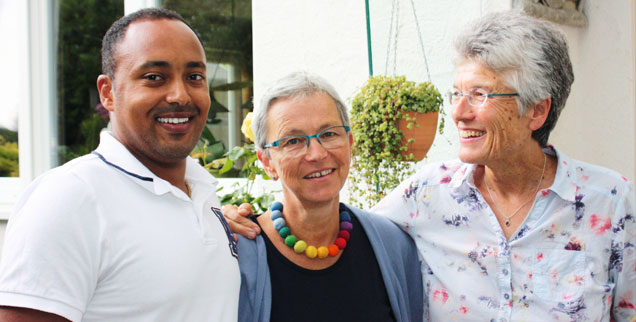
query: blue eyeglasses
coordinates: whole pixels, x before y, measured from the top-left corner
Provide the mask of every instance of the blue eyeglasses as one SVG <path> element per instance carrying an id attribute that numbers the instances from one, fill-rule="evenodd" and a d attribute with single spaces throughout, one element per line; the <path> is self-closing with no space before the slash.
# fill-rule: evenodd
<path id="1" fill-rule="evenodd" d="M 350 130 L 350 126 L 334 126 L 323 130 L 314 135 L 309 136 L 301 135 L 294 135 L 286 136 L 264 146 L 264 148 L 270 148 L 277 147 L 282 152 L 289 154 L 301 154 L 306 152 L 309 146 L 311 139 L 315 137 L 320 144 L 326 149 L 335 149 L 344 146 L 348 143 L 348 138 L 347 134 Z"/>
<path id="2" fill-rule="evenodd" d="M 462 97 L 466 97 L 468 102 L 471 106 L 478 107 L 484 106 L 488 98 L 493 97 L 510 97 L 519 96 L 519 93 L 506 93 L 490 94 L 486 91 L 482 89 L 478 88 L 477 89 L 473 89 L 468 92 L 464 93 L 456 89 L 454 89 L 448 93 L 449 102 L 452 106 L 458 104 Z"/>

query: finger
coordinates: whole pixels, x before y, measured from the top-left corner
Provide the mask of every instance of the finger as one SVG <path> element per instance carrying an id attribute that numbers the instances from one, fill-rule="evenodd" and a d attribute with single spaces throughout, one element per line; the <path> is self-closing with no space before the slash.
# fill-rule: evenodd
<path id="1" fill-rule="evenodd" d="M 248 203 L 242 203 L 238 208 L 238 214 L 244 217 L 248 217 L 253 215 L 254 213 L 252 208 L 250 204 Z"/>
<path id="2" fill-rule="evenodd" d="M 227 220 L 228 224 L 229 225 L 231 230 L 236 234 L 238 234 L 250 239 L 254 239 L 256 237 L 257 233 L 256 229 L 254 228 L 259 229 L 258 228 L 257 224 L 255 228 L 251 226 L 246 224 L 245 222 L 241 223 L 234 220 Z M 246 218 L 240 217 L 242 220 L 246 220 L 250 222 L 248 223 L 256 225 L 250 221 Z"/>
<path id="3" fill-rule="evenodd" d="M 226 220 L 238 220 L 239 217 L 241 217 L 238 212 L 238 207 L 233 205 L 224 205 L 221 209 L 222 212 Z"/>
<path id="4" fill-rule="evenodd" d="M 248 238 L 253 239 L 260 231 L 259 227 L 254 223 L 250 220 L 245 217 L 238 214 L 238 207 L 229 204 L 223 206 L 221 210 L 226 220 L 232 231 Z"/>
<path id="5" fill-rule="evenodd" d="M 224 205 L 221 210 L 232 231 L 243 236 L 250 239 L 254 239 L 256 235 L 260 233 L 260 227 L 256 223 L 252 222 L 249 218 L 242 216 L 238 214 L 238 207 L 231 205 Z"/>
<path id="6" fill-rule="evenodd" d="M 227 217 L 227 214 L 233 211 L 235 211 L 239 208 L 237 206 L 229 204 L 228 204 L 221 206 L 221 210 L 223 214 L 223 215 Z"/>

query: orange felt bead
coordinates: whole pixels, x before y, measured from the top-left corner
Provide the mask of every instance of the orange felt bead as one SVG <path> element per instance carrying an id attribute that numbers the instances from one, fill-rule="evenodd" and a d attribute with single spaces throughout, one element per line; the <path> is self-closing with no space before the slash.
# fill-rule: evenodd
<path id="1" fill-rule="evenodd" d="M 338 255 L 339 251 L 339 247 L 334 244 L 333 244 L 328 247 L 329 256 L 330 256 L 334 257 Z"/>
<path id="2" fill-rule="evenodd" d="M 327 248 L 328 247 L 320 246 L 317 251 L 318 254 L 318 258 L 323 259 L 321 258 L 326 258 L 328 256 L 329 252 Z"/>

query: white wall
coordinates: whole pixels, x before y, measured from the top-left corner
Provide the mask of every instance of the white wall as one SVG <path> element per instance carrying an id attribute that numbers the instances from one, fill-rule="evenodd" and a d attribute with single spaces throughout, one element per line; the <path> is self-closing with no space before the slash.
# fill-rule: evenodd
<path id="1" fill-rule="evenodd" d="M 636 124 L 634 90 L 634 46 L 632 22 L 635 14 L 630 0 L 586 1 L 585 12 L 589 19 L 588 28 L 563 27 L 569 41 L 576 79 L 567 105 L 551 138 L 550 142 L 574 158 L 601 165 L 617 170 L 633 181 L 636 176 L 636 137 L 634 128 Z M 260 94 L 270 82 L 290 72 L 301 69 L 317 73 L 328 79 L 345 99 L 351 98 L 368 77 L 366 26 L 364 1 L 308 0 L 287 1 L 283 0 L 254 0 L 253 5 L 255 99 L 258 103 Z M 414 2 L 422 34 L 432 81 L 443 94 L 452 84 L 454 72 L 450 59 L 450 44 L 459 28 L 469 21 L 489 11 L 504 10 L 511 8 L 511 1 L 492 0 L 420 1 L 400 0 L 396 74 L 405 74 L 409 80 L 422 81 L 427 79 L 411 6 Z M 374 74 L 389 74 L 393 73 L 393 51 L 389 52 L 390 64 L 387 73 L 385 67 L 391 15 L 393 1 L 370 1 L 370 7 L 374 70 Z M 429 153 L 428 162 L 455 157 L 458 149 L 456 129 L 448 115 L 446 133 L 437 137 Z"/>
<path id="2" fill-rule="evenodd" d="M 636 15 L 634 11 L 634 1 L 626 0 L 613 1 L 586 1 L 585 12 L 589 21 L 588 28 L 563 27 L 569 42 L 575 78 L 567 104 L 549 141 L 573 158 L 600 165 L 616 170 L 633 181 L 636 176 L 636 103 L 634 93 L 634 34 L 633 21 Z"/>

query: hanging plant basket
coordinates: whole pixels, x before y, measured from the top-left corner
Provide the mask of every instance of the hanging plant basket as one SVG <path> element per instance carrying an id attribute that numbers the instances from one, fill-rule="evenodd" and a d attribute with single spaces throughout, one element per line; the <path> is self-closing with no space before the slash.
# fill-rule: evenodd
<path id="1" fill-rule="evenodd" d="M 442 106 L 443 100 L 438 90 L 430 82 L 416 83 L 406 80 L 404 76 L 391 77 L 383 76 L 376 76 L 369 79 L 352 101 L 351 122 L 354 136 L 353 157 L 350 179 L 351 201 L 354 205 L 367 208 L 377 202 L 400 182 L 412 173 L 412 165 L 404 161 L 418 161 L 425 157 L 438 129 L 442 134 L 444 123 Z M 437 120 L 441 112 L 442 117 L 438 128 Z"/>
<path id="2" fill-rule="evenodd" d="M 425 157 L 433 142 L 436 134 L 438 118 L 439 112 L 418 113 L 414 112 L 408 112 L 408 117 L 415 120 L 416 127 L 408 128 L 409 122 L 404 119 L 397 120 L 397 125 L 398 129 L 404 136 L 400 143 L 402 147 L 406 147 L 406 150 L 401 151 L 402 156 L 406 159 L 412 154 L 414 160 L 421 160 Z"/>

